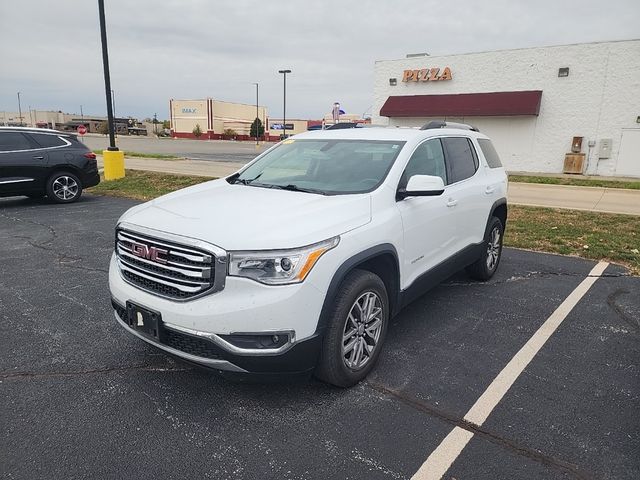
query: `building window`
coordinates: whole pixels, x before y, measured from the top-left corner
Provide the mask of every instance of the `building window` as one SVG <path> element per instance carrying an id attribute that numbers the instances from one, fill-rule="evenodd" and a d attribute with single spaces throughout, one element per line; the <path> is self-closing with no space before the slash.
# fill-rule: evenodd
<path id="1" fill-rule="evenodd" d="M 560 67 L 558 71 L 558 77 L 568 77 L 569 75 L 569 67 Z"/>

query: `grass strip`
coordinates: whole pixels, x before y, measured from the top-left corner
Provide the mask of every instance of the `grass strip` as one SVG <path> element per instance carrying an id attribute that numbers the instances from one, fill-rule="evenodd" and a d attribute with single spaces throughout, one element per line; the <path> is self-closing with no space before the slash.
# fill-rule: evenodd
<path id="1" fill-rule="evenodd" d="M 512 182 L 535 183 L 542 184 L 563 185 L 578 186 L 616 188 L 627 189 L 640 189 L 640 180 L 636 181 L 624 181 L 600 179 L 575 178 L 559 177 L 554 177 L 527 175 L 509 175 L 509 181 Z"/>
<path id="2" fill-rule="evenodd" d="M 510 205 L 505 244 L 507 246 L 537 251 L 577 256 L 594 260 L 605 260 L 625 265 L 636 275 L 640 275 L 640 217 L 638 216 L 579 211 L 574 210 Z M 213 179 L 214 178 L 159 173 L 134 170 L 127 170 L 125 178 L 112 181 L 104 181 L 88 190 L 90 193 L 126 197 L 142 200 L 148 200 L 179 189 Z"/>
<path id="3" fill-rule="evenodd" d="M 117 180 L 105 181 L 102 174 L 100 184 L 87 190 L 90 193 L 100 195 L 106 195 L 131 198 L 146 201 L 171 192 L 183 188 L 214 179 L 208 177 L 168 174 L 135 170 L 126 170 L 126 177 Z"/>
<path id="4" fill-rule="evenodd" d="M 142 153 L 140 152 L 124 151 L 125 157 L 149 158 L 170 160 L 181 159 L 182 157 L 166 154 Z M 97 150 L 97 149 L 92 152 L 98 155 L 102 155 L 104 150 Z"/>
<path id="5" fill-rule="evenodd" d="M 571 210 L 510 205 L 504 245 L 538 251 L 577 256 L 594 260 L 605 260 L 625 265 L 636 275 L 640 275 L 640 217 L 636 216 Z"/>

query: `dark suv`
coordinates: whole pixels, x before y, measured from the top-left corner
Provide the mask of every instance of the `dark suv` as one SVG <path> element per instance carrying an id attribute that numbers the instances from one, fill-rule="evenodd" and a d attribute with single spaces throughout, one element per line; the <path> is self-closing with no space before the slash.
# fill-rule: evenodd
<path id="1" fill-rule="evenodd" d="M 83 189 L 98 184 L 100 180 L 97 166 L 96 155 L 80 142 L 74 134 L 47 129 L 14 127 L 0 127 L 0 197 L 24 195 L 34 198 L 48 197 L 53 201 L 59 203 L 70 203 L 79 199 Z"/>

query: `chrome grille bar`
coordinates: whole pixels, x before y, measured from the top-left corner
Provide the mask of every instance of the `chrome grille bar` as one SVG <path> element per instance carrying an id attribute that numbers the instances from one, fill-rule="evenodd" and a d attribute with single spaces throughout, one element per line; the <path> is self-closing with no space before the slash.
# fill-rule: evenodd
<path id="1" fill-rule="evenodd" d="M 224 288 L 227 264 L 227 255 L 225 251 L 214 245 L 202 241 L 132 225 L 123 222 L 117 226 L 115 251 L 121 276 L 126 282 L 155 295 L 179 301 L 189 300 L 205 294 L 215 292 Z"/>

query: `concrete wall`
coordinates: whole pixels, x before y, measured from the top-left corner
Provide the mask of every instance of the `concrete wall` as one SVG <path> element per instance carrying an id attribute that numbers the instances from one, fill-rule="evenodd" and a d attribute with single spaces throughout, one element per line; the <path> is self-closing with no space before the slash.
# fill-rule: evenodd
<path id="1" fill-rule="evenodd" d="M 494 92 L 503 91 L 543 90 L 539 116 L 511 117 L 483 117 L 447 118 L 447 120 L 473 124 L 492 137 L 506 167 L 512 171 L 557 173 L 562 171 L 565 153 L 570 152 L 572 136 L 584 136 L 583 152 L 589 154 L 588 141 L 593 140 L 597 142 L 589 157 L 586 174 L 615 175 L 623 129 L 640 129 L 636 120 L 640 113 L 640 40 L 622 41 L 535 48 L 443 56 L 430 56 L 375 62 L 373 123 L 407 126 L 421 126 L 431 118 L 393 118 L 379 117 L 380 109 L 389 96 Z M 428 82 L 402 82 L 403 70 L 449 66 L 453 77 L 451 81 Z M 599 142 L 603 139 L 613 139 L 611 159 L 598 159 Z M 570 67 L 569 77 L 558 77 L 559 67 Z M 633 176 L 640 176 L 640 151 L 636 168 L 632 169 Z M 397 86 L 389 85 L 389 78 L 397 78 Z"/>

